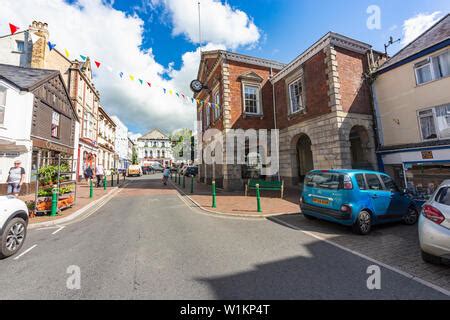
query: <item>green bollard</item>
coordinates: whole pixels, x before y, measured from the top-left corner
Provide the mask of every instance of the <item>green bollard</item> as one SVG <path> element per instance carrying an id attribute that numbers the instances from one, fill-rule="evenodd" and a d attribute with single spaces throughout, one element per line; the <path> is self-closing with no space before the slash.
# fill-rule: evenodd
<path id="1" fill-rule="evenodd" d="M 117 184 L 119 187 L 120 181 L 120 173 L 117 173 Z"/>
<path id="2" fill-rule="evenodd" d="M 103 184 L 104 190 L 107 190 L 107 181 L 106 174 L 103 179 Z"/>
<path id="3" fill-rule="evenodd" d="M 92 199 L 94 197 L 94 193 L 93 182 L 91 178 L 89 179 L 90 185 L 90 196 L 88 196 Z"/>
<path id="4" fill-rule="evenodd" d="M 256 184 L 256 189 L 257 205 L 257 212 L 260 213 L 262 212 L 261 204 L 260 193 L 259 184 Z"/>
<path id="5" fill-rule="evenodd" d="M 195 193 L 194 192 L 194 176 L 192 176 L 191 179 L 191 194 Z"/>
<path id="6" fill-rule="evenodd" d="M 185 177 L 184 174 L 182 180 L 183 178 L 183 189 L 187 188 L 186 187 L 185 181 Z"/>
<path id="7" fill-rule="evenodd" d="M 52 190 L 52 203 L 51 212 L 51 216 L 55 216 L 57 215 L 58 207 L 57 208 L 58 199 L 57 194 L 58 196 L 58 190 L 56 186 L 54 186 L 54 188 Z"/>
<path id="8" fill-rule="evenodd" d="M 111 187 L 114 187 L 114 177 L 112 173 L 111 176 Z"/>
<path id="9" fill-rule="evenodd" d="M 212 208 L 217 208 L 216 197 L 216 183 L 214 180 L 212 183 Z"/>

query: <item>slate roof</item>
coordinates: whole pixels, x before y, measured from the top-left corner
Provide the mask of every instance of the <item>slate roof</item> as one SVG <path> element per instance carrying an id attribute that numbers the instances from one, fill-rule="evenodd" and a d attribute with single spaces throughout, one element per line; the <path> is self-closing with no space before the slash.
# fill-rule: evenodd
<path id="1" fill-rule="evenodd" d="M 149 132 L 143 135 L 142 137 L 138 138 L 138 140 L 153 140 L 168 139 L 168 136 L 158 129 L 154 129 Z"/>
<path id="2" fill-rule="evenodd" d="M 14 66 L 10 65 L 0 64 L 0 79 L 3 79 L 12 84 L 16 86 L 23 91 L 31 91 L 42 84 L 44 82 L 54 77 L 59 74 L 59 71 L 42 69 L 27 68 L 23 67 Z"/>
<path id="3" fill-rule="evenodd" d="M 401 63 L 402 61 L 422 52 L 423 51 L 429 48 L 439 44 L 447 40 L 450 40 L 450 14 L 448 14 L 440 20 L 434 25 L 400 51 L 396 54 L 383 65 L 379 68 L 378 72 L 386 71 L 386 69 L 395 67 L 395 65 Z"/>

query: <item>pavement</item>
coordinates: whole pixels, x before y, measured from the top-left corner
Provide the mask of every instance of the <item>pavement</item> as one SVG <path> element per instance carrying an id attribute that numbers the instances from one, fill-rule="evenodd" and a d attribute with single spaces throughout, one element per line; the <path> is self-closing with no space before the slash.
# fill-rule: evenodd
<path id="1" fill-rule="evenodd" d="M 216 216 L 204 212 L 188 201 L 172 186 L 163 187 L 159 175 L 132 179 L 107 202 L 76 220 L 55 227 L 30 230 L 24 246 L 16 256 L 0 261 L 0 299 L 212 299 L 431 299 L 450 299 L 450 293 L 426 281 L 413 277 L 389 265 L 363 255 L 315 235 L 311 229 L 303 230 L 301 217 L 296 215 L 266 219 L 247 219 Z M 369 290 L 367 284 L 369 276 L 368 268 L 375 265 L 380 268 L 380 290 Z M 78 274 L 80 270 L 80 287 L 74 290 L 73 279 Z"/>

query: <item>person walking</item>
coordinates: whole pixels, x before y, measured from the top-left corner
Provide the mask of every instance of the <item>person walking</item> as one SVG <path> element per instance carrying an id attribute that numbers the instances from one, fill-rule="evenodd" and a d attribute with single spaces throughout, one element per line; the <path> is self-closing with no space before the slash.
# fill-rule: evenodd
<path id="1" fill-rule="evenodd" d="M 91 167 L 91 165 L 87 165 L 89 166 L 85 169 L 85 173 L 84 173 L 86 181 L 87 182 L 90 180 L 88 179 L 92 179 L 93 175 L 93 171 Z"/>
<path id="2" fill-rule="evenodd" d="M 164 185 L 167 185 L 168 180 L 170 176 L 170 174 L 171 172 L 169 167 L 166 167 L 163 172 L 163 181 Z"/>
<path id="3" fill-rule="evenodd" d="M 97 180 L 97 187 L 100 187 L 105 173 L 103 166 L 99 163 L 96 167 L 95 169 L 95 173 Z"/>
<path id="4" fill-rule="evenodd" d="M 7 192 L 8 195 L 12 194 L 17 197 L 19 196 L 21 189 L 21 187 L 25 179 L 25 171 L 23 167 L 21 167 L 21 161 L 17 159 L 14 163 L 14 167 L 10 168 L 9 173 L 7 180 L 8 185 Z"/>

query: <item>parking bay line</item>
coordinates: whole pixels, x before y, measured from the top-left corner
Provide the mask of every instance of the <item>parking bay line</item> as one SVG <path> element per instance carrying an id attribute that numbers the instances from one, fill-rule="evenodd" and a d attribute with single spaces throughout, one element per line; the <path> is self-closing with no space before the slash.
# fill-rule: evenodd
<path id="1" fill-rule="evenodd" d="M 65 226 L 61 226 L 61 227 L 52 233 L 52 235 L 54 235 L 60 231 L 65 228 Z"/>
<path id="2" fill-rule="evenodd" d="M 440 287 L 428 281 L 403 271 L 399 269 L 367 256 L 356 251 L 352 250 L 325 238 L 317 235 L 313 233 L 302 229 L 289 223 L 283 221 L 275 217 L 271 217 L 270 219 L 288 227 L 292 228 L 318 240 L 325 242 L 333 246 L 374 263 L 387 269 L 399 274 L 403 276 L 442 293 L 445 295 L 450 296 L 450 291 Z"/>
<path id="3" fill-rule="evenodd" d="M 34 245 L 26 250 L 16 257 L 15 256 L 14 260 L 17 260 L 24 255 L 34 249 L 37 245 L 36 243 L 35 245 Z"/>

